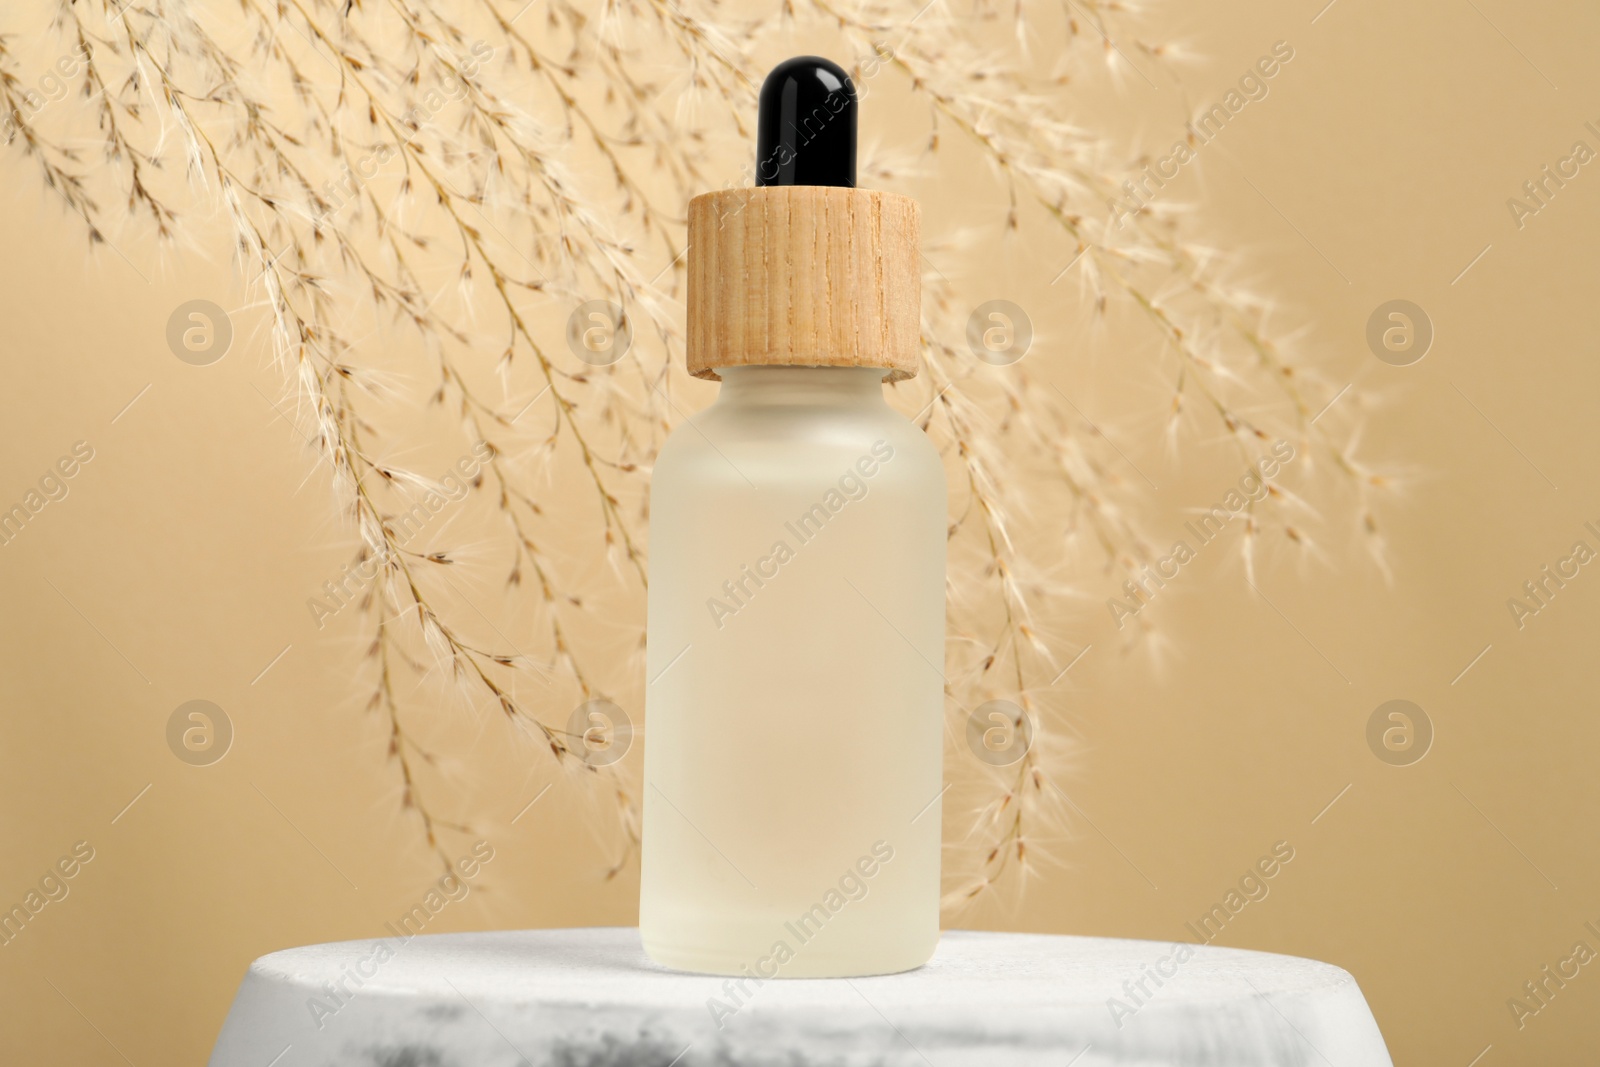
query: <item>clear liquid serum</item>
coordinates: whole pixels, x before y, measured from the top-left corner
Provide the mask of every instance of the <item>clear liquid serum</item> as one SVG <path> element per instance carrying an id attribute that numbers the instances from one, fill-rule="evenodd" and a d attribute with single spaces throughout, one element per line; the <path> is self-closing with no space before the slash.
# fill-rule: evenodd
<path id="1" fill-rule="evenodd" d="M 916 374 L 920 339 L 919 211 L 907 196 L 855 188 L 856 95 L 846 72 L 824 59 L 801 56 L 776 67 L 761 91 L 756 186 L 696 196 L 689 210 L 688 367 L 693 375 L 722 382 L 716 402 L 674 431 L 660 453 L 652 480 L 641 931 L 648 955 L 670 968 L 756 978 L 849 976 L 903 971 L 926 963 L 938 942 L 947 509 L 944 468 L 931 441 L 885 402 L 884 384 Z"/>

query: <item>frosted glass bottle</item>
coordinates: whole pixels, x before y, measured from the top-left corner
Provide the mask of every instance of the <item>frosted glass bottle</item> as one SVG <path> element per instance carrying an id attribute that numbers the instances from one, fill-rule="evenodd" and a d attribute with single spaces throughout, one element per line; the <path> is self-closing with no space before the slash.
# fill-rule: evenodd
<path id="1" fill-rule="evenodd" d="M 724 368 L 716 403 L 675 430 L 661 451 L 652 479 L 641 930 L 648 955 L 668 967 L 757 978 L 839 976 L 895 972 L 926 963 L 938 938 L 946 525 L 946 485 L 941 459 L 928 438 L 884 401 L 883 368 L 743 365 Z"/>

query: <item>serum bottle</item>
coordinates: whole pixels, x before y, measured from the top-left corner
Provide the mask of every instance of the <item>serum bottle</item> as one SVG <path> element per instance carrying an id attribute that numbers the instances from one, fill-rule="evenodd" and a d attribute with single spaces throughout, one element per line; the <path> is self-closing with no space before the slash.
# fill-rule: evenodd
<path id="1" fill-rule="evenodd" d="M 652 478 L 641 929 L 645 951 L 668 968 L 754 978 L 855 976 L 907 970 L 928 961 L 939 937 L 947 490 L 940 455 L 924 434 L 885 403 L 884 383 L 912 377 L 918 368 L 920 331 L 919 210 L 906 196 L 855 188 L 856 93 L 845 71 L 823 58 L 798 56 L 775 68 L 761 90 L 756 186 L 696 196 L 689 208 L 687 361 L 691 374 L 722 383 L 714 404 L 676 428 L 662 449 Z"/>

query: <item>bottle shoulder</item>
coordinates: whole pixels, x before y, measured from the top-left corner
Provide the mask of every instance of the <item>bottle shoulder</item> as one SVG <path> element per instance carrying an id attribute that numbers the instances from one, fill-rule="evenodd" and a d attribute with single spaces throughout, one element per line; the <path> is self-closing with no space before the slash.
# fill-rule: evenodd
<path id="1" fill-rule="evenodd" d="M 745 453 L 784 452 L 800 449 L 816 454 L 862 451 L 881 440 L 898 449 L 903 448 L 921 462 L 940 463 L 937 450 L 925 433 L 888 405 L 861 406 L 821 409 L 813 407 L 791 409 L 769 408 L 746 410 L 715 404 L 683 420 L 671 431 L 660 452 L 657 465 L 733 451 Z"/>
<path id="2" fill-rule="evenodd" d="M 886 404 L 814 407 L 742 409 L 731 405 L 714 404 L 675 426 L 659 452 L 652 480 L 655 489 L 683 478 L 701 483 L 727 481 L 758 484 L 810 477 L 812 472 L 877 463 L 892 481 L 905 480 L 944 492 L 943 462 L 936 447 L 923 431 Z"/>

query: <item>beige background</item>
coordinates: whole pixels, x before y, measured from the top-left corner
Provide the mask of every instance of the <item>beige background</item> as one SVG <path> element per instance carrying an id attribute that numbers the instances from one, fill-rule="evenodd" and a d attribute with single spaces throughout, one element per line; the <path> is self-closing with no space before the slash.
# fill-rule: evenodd
<path id="1" fill-rule="evenodd" d="M 1095 648 L 1072 673 L 1075 798 L 1086 816 L 1053 850 L 1059 862 L 1012 904 L 983 906 L 959 921 L 990 927 L 1174 940 L 1278 840 L 1291 842 L 1296 857 L 1218 942 L 1331 960 L 1358 976 L 1399 1064 L 1581 1064 L 1600 1054 L 1600 964 L 1591 964 L 1519 1031 L 1505 1002 L 1600 925 L 1598 575 L 1589 567 L 1519 632 L 1505 601 L 1600 519 L 1595 281 L 1600 225 L 1600 163 L 1592 163 L 1519 232 L 1504 201 L 1600 122 L 1600 10 L 1576 2 L 1527 8 L 1500 0 L 1280 4 L 1232 0 L 1158 18 L 1204 57 L 1173 79 L 1128 75 L 1120 98 L 1084 108 L 1128 149 L 1169 144 L 1189 103 L 1214 99 L 1277 39 L 1291 42 L 1297 57 L 1175 184 L 1172 194 L 1202 204 L 1201 231 L 1243 260 L 1331 368 L 1377 397 L 1362 450 L 1407 472 L 1404 493 L 1381 508 L 1397 574 L 1391 588 L 1354 547 L 1334 542 L 1323 561 L 1267 566 L 1252 593 L 1230 551 L 1204 554 L 1164 610 L 1176 654 L 1161 673 L 1118 653 L 1110 618 L 1095 601 L 1056 629 Z M 250 959 L 295 943 L 376 935 L 423 894 L 433 873 L 383 758 L 384 733 L 350 684 L 360 636 L 348 618 L 316 631 L 303 598 L 349 557 L 315 459 L 271 405 L 283 392 L 259 336 L 243 328 L 226 360 L 205 369 L 179 363 L 162 339 L 170 310 L 197 296 L 237 309 L 245 296 L 225 264 L 133 243 L 86 260 L 82 235 L 14 150 L 0 160 L 0 299 L 6 388 L 0 392 L 0 505 L 8 507 L 78 439 L 96 456 L 1 556 L 0 904 L 11 905 L 80 839 L 96 856 L 0 957 L 0 1059 L 9 1062 L 200 1064 Z M 440 916 L 436 929 L 631 923 L 636 915 L 637 865 L 609 884 L 600 877 L 615 848 L 585 792 L 489 725 L 458 721 L 448 807 L 470 812 L 497 850 L 478 891 Z M 1051 298 L 1048 266 L 997 242 L 940 266 L 1028 306 L 1041 333 L 1029 366 L 1067 387 L 1161 488 L 1152 529 L 1172 529 L 1233 479 L 1202 463 L 1174 464 L 1117 380 L 1127 355 Z M 197 697 L 223 705 L 238 730 L 232 752 L 213 768 L 188 767 L 167 752 L 163 729 L 172 708 Z M 1397 296 L 1420 303 L 1437 328 L 1432 352 L 1408 369 L 1379 364 L 1363 341 L 1368 314 Z M 1413 767 L 1388 767 L 1368 751 L 1364 731 L 1373 708 L 1394 697 L 1418 702 L 1437 730 L 1432 752 Z M 931 220 L 958 218 L 968 157 L 955 149 L 943 175 L 919 188 Z M 554 788 L 513 826 L 510 819 L 550 781 Z"/>

